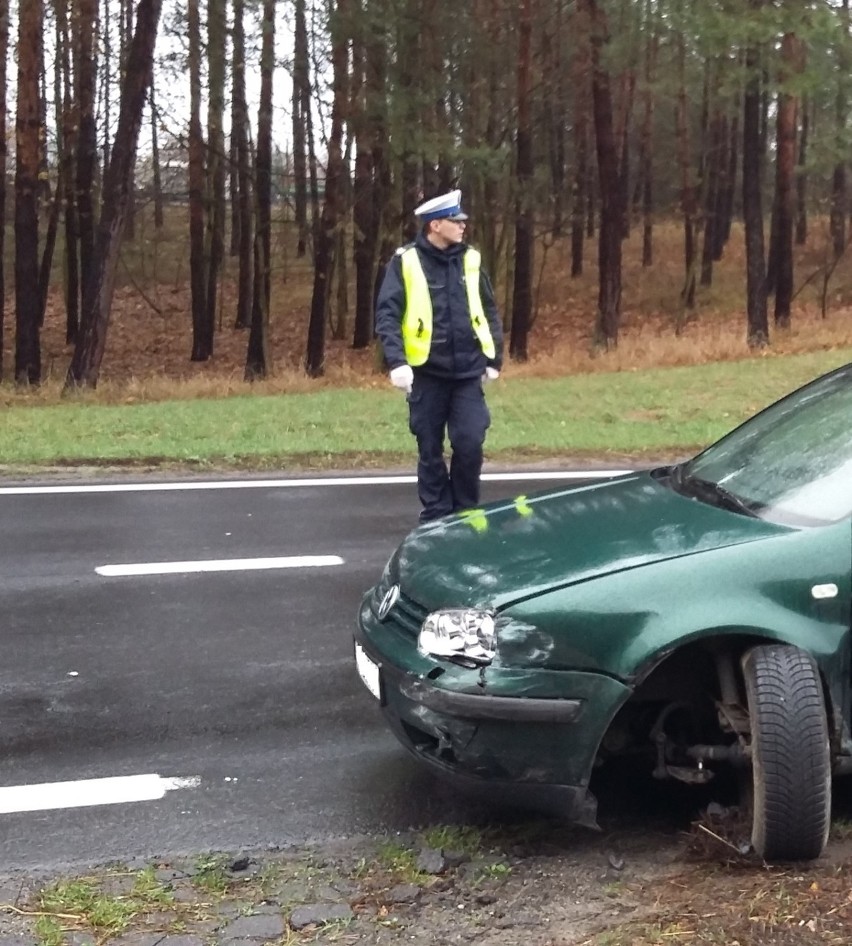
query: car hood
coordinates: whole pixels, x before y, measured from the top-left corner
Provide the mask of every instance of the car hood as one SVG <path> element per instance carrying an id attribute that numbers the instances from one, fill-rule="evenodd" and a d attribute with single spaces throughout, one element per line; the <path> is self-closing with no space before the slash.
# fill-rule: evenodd
<path id="1" fill-rule="evenodd" d="M 519 601 L 563 587 L 629 569 L 761 539 L 789 530 L 784 527 L 720 508 L 678 494 L 648 472 L 491 503 L 479 509 L 447 517 L 414 530 L 401 545 L 391 563 L 393 572 L 407 596 L 429 610 L 441 607 L 466 606 L 504 608 Z"/>

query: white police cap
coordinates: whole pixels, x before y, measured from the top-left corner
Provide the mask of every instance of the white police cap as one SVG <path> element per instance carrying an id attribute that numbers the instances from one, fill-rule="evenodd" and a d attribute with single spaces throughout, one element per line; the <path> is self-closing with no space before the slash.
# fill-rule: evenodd
<path id="1" fill-rule="evenodd" d="M 461 211 L 461 190 L 457 189 L 446 194 L 427 200 L 416 208 L 414 214 L 424 222 L 431 220 L 446 218 L 459 221 L 468 219 L 468 215 Z"/>

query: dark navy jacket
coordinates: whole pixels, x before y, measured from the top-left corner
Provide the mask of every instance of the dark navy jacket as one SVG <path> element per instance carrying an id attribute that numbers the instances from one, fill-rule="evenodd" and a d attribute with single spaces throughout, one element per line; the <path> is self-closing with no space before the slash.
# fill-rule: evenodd
<path id="1" fill-rule="evenodd" d="M 429 356 L 426 362 L 414 371 L 458 380 L 481 376 L 486 365 L 501 368 L 503 343 L 502 330 L 490 282 L 484 272 L 480 271 L 480 294 L 495 346 L 495 359 L 486 359 L 471 323 L 464 280 L 463 255 L 468 246 L 464 243 L 454 244 L 444 250 L 434 247 L 421 232 L 414 242 L 428 283 L 433 310 L 433 331 Z M 406 363 L 402 334 L 402 320 L 405 309 L 405 291 L 402 276 L 400 255 L 396 254 L 388 264 L 377 300 L 375 327 L 383 348 L 388 367 L 392 369 Z"/>

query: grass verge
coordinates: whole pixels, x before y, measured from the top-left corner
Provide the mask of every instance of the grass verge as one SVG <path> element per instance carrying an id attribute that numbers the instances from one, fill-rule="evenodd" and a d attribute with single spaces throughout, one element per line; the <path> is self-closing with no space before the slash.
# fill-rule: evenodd
<path id="1" fill-rule="evenodd" d="M 116 866 L 56 880 L 11 904 L 0 903 L 0 940 L 52 946 L 140 946 L 169 936 L 182 942 L 232 941 L 246 935 L 245 921 L 253 916 L 279 944 L 384 942 L 431 946 L 435 943 L 486 940 L 516 946 L 547 942 L 583 946 L 847 946 L 852 915 L 851 850 L 838 822 L 824 856 L 817 863 L 770 867 L 747 855 L 730 856 L 729 848 L 708 846 L 706 837 L 694 832 L 667 838 L 632 830 L 597 836 L 545 821 L 511 826 L 473 827 L 437 826 L 425 831 L 257 856 L 205 856 L 193 861 L 155 862 L 138 871 Z M 347 916 L 329 913 L 306 926 L 295 924 L 294 910 L 346 904 Z M 437 844 L 448 865 L 428 871 L 419 870 L 420 856 Z"/>
<path id="2" fill-rule="evenodd" d="M 19 397 L 6 400 L 0 432 L 0 463 L 11 469 L 57 465 L 103 465 L 310 469 L 353 468 L 410 462 L 413 452 L 404 403 L 396 391 L 372 386 L 266 396 L 239 396 L 129 404 L 99 403 L 96 392 L 52 403 Z M 852 359 L 852 348 L 778 357 L 770 356 L 735 362 L 552 378 L 507 376 L 487 391 L 493 420 L 486 446 L 488 459 L 499 463 L 561 456 L 656 455 L 665 452 L 686 454 L 711 442 L 756 411 L 806 381 Z"/>

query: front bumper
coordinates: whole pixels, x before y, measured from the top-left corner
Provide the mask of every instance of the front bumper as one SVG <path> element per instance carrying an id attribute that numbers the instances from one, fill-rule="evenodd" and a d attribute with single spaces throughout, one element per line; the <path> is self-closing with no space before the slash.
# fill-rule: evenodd
<path id="1" fill-rule="evenodd" d="M 584 701 L 577 699 L 524 699 L 439 689 L 431 682 L 406 673 L 384 664 L 386 674 L 392 677 L 401 696 L 411 703 L 442 715 L 482 721 L 500 721 L 520 723 L 575 723 L 582 711 Z"/>
<path id="2" fill-rule="evenodd" d="M 488 668 L 473 671 L 417 654 L 415 642 L 390 625 L 378 622 L 365 601 L 355 639 L 369 659 L 379 667 L 379 703 L 392 731 L 407 750 L 440 776 L 451 780 L 456 787 L 478 793 L 485 791 L 489 799 L 528 807 L 596 828 L 596 801 L 587 789 L 598 746 L 613 716 L 631 693 L 624 684 L 603 675 L 584 672 Z"/>

